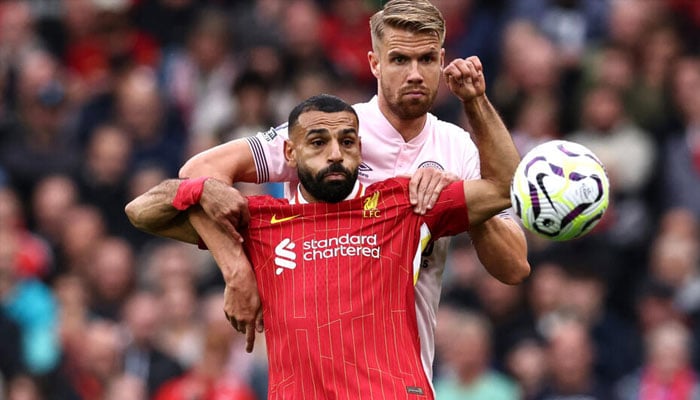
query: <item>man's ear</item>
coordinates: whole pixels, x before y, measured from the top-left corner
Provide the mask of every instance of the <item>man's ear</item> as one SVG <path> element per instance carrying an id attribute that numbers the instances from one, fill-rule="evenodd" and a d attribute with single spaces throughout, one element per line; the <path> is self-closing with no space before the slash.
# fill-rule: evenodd
<path id="1" fill-rule="evenodd" d="M 291 168 L 296 168 L 297 166 L 295 155 L 295 148 L 294 143 L 290 140 L 285 140 L 284 145 L 284 157 L 285 155 L 286 164 Z"/>
<path id="2" fill-rule="evenodd" d="M 441 48 L 440 53 L 440 65 L 444 70 L 445 58 L 445 49 L 443 48 Z"/>
<path id="3" fill-rule="evenodd" d="M 369 51 L 367 55 L 368 56 L 368 60 L 370 67 L 372 73 L 376 79 L 379 79 L 380 75 L 380 65 L 379 54 L 374 52 L 375 51 Z"/>

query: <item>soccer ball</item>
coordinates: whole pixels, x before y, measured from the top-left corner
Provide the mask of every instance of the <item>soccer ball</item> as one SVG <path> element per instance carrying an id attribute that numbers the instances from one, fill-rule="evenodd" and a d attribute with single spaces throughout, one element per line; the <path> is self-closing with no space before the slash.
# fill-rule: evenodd
<path id="1" fill-rule="evenodd" d="M 515 172 L 510 191 L 513 209 L 527 229 L 538 235 L 551 240 L 564 241 L 580 237 L 588 233 L 601 219 L 608 206 L 609 198 L 609 182 L 603 164 L 589 149 L 577 143 L 561 140 L 554 140 L 540 144 L 528 152 L 521 160 Z"/>

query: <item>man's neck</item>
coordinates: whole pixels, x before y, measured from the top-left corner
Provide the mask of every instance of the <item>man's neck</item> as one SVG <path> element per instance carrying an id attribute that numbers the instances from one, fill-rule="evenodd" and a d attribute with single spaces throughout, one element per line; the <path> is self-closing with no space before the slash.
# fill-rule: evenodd
<path id="1" fill-rule="evenodd" d="M 380 97 L 378 100 L 379 108 L 381 112 L 388 121 L 400 134 L 403 138 L 405 142 L 408 142 L 419 135 L 422 131 L 425 125 L 427 118 L 427 114 L 425 114 L 420 117 L 413 119 L 402 119 L 395 115 L 384 100 Z"/>

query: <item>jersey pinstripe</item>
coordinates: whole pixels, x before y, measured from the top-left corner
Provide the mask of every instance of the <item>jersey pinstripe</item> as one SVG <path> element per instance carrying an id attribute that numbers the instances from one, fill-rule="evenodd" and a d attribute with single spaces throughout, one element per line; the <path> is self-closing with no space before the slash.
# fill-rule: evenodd
<path id="1" fill-rule="evenodd" d="M 434 399 L 429 377 L 423 366 L 415 310 L 414 281 L 421 248 L 428 240 L 465 231 L 468 225 L 462 182 L 455 183 L 443 192 L 437 205 L 425 216 L 416 215 L 409 204 L 406 179 L 393 179 L 370 186 L 363 197 L 338 203 L 291 204 L 287 201 L 264 196 L 249 198 L 251 220 L 244 244 L 254 267 L 262 303 L 269 364 L 269 399 Z"/>

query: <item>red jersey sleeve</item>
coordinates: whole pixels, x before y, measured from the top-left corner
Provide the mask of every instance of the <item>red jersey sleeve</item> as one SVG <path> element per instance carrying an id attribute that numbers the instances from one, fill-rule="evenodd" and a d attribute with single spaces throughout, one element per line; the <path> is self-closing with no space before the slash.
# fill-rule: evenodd
<path id="1" fill-rule="evenodd" d="M 452 183 L 443 189 L 434 207 L 425 214 L 424 219 L 430 230 L 433 239 L 445 236 L 451 236 L 469 230 L 469 222 L 467 208 L 463 186 L 463 181 L 458 181 Z"/>

